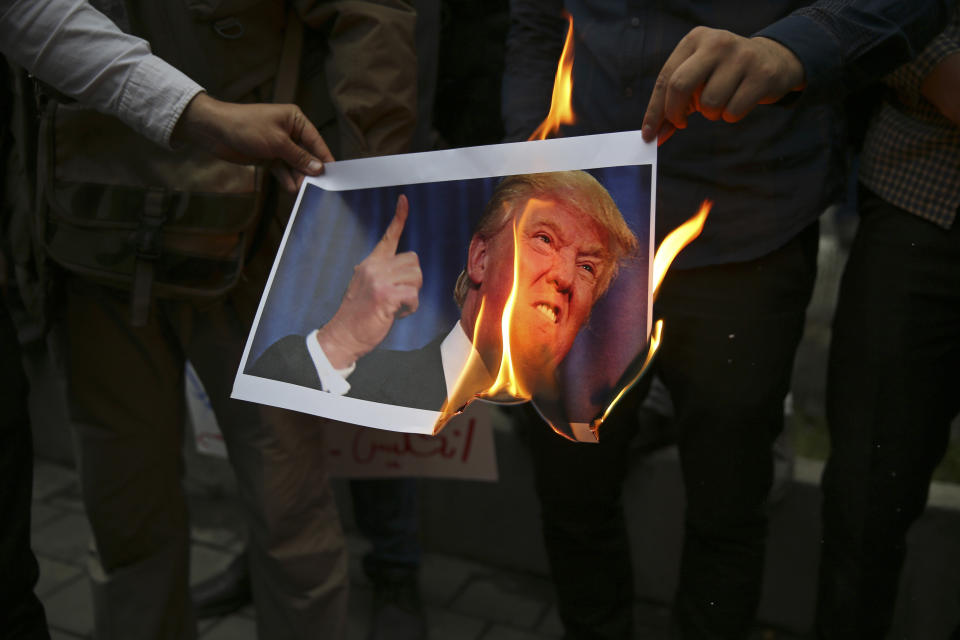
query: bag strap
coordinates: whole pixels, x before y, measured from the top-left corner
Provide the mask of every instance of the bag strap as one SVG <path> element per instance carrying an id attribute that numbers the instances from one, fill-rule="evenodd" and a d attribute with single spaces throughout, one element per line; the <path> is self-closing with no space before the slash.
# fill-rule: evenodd
<path id="1" fill-rule="evenodd" d="M 165 212 L 169 197 L 165 190 L 153 188 L 148 191 L 136 235 L 136 255 L 131 296 L 131 325 L 144 326 L 148 319 L 156 264 L 160 257 L 162 225 L 166 218 Z M 298 84 L 300 61 L 303 43 L 303 24 L 295 10 L 291 8 L 288 13 L 278 68 L 275 77 L 273 96 L 273 103 L 288 103 L 294 100 Z M 254 210 L 262 211 L 265 198 L 264 173 L 258 169 L 256 178 Z M 241 255 L 240 264 L 244 263 Z"/>
<path id="2" fill-rule="evenodd" d="M 303 44 L 303 24 L 295 10 L 291 8 L 288 12 L 287 22 L 282 46 L 279 66 L 275 78 L 273 97 L 273 103 L 292 103 L 296 96 L 301 56 Z"/>
<path id="3" fill-rule="evenodd" d="M 155 266 L 161 252 L 161 228 L 166 218 L 166 191 L 156 188 L 150 188 L 147 193 L 136 236 L 136 255 L 131 294 L 131 325 L 136 326 L 145 326 L 148 318 Z"/>

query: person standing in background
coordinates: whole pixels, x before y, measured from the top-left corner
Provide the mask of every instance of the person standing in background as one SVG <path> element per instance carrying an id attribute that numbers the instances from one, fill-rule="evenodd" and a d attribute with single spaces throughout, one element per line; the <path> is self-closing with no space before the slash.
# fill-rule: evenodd
<path id="1" fill-rule="evenodd" d="M 843 122 L 833 98 L 906 62 L 935 33 L 946 2 L 905 3 L 886 0 L 740 2 L 675 0 L 659 4 L 598 0 L 513 1 L 502 110 L 509 140 L 526 139 L 546 115 L 566 27 L 563 10 L 572 16 L 574 33 L 573 102 L 576 123 L 560 130 L 563 136 L 642 129 L 645 140 L 668 139 L 658 152 L 657 235 L 658 239 L 694 214 L 703 198 L 715 202 L 702 234 L 679 255 L 663 283 L 653 313 L 665 321 L 655 368 L 675 402 L 681 467 L 687 497 L 684 544 L 674 609 L 678 637 L 739 639 L 748 636 L 760 595 L 767 523 L 765 506 L 772 479 L 771 445 L 783 426 L 783 404 L 815 277 L 818 217 L 842 188 L 839 161 L 844 144 Z M 600 443 L 588 447 L 563 441 L 541 428 L 531 427 L 536 484 L 542 506 L 543 532 L 567 638 L 628 638 L 632 632 L 633 580 L 621 494 L 633 421 L 616 417 L 600 431 Z"/>
<path id="2" fill-rule="evenodd" d="M 827 413 L 831 447 L 822 481 L 823 523 L 816 630 L 822 640 L 884 638 L 890 630 L 909 526 L 923 513 L 933 471 L 944 455 L 950 436 L 950 424 L 960 411 L 957 381 L 960 377 L 960 155 L 960 5 L 955 5 L 946 27 L 916 58 L 883 79 L 884 97 L 870 120 L 860 159 L 859 223 L 843 276 L 833 326 L 828 368 Z"/>
<path id="3" fill-rule="evenodd" d="M 98 637 L 190 638 L 196 635 L 186 589 L 186 513 L 178 475 L 183 411 L 182 386 L 183 359 L 189 356 L 199 370 L 227 427 L 225 434 L 251 528 L 254 595 L 261 635 L 272 638 L 338 636 L 342 629 L 346 590 L 345 549 L 320 458 L 316 429 L 292 416 L 228 400 L 229 388 L 249 322 L 250 300 L 259 296 L 262 271 L 249 262 L 246 277 L 230 294 L 204 303 L 188 296 L 141 296 L 130 322 L 130 293 L 76 273 L 67 275 L 67 334 L 71 411 L 77 430 L 82 488 L 98 549 L 91 562 Z M 413 11 L 405 2 L 296 2 L 297 16 L 310 26 L 296 55 L 300 62 L 296 96 L 309 118 L 320 125 L 335 151 L 354 156 L 401 151 L 408 146 L 414 120 Z M 171 2 L 169 7 L 132 2 L 110 4 L 111 17 L 134 33 L 146 37 L 156 52 L 199 80 L 215 99 L 264 101 L 282 81 L 276 74 L 284 35 L 300 25 L 280 2 L 222 4 L 215 8 Z M 146 213 L 127 210 L 134 223 L 163 219 L 165 196 L 151 196 L 143 192 Z M 152 162 L 155 156 L 118 143 L 113 150 L 130 155 L 125 164 Z M 135 119 L 153 117 L 158 110 L 131 111 L 136 103 L 122 98 L 116 108 Z M 154 260 L 147 234 L 137 253 L 136 262 Z M 146 90 L 140 82 L 111 87 L 117 93 Z M 97 170 L 97 161 L 68 155 L 59 156 Z M 60 247 L 85 248 L 77 239 L 64 238 Z M 100 138 L 108 149 L 113 128 L 106 128 Z M 253 259 L 270 259 L 264 246 Z M 186 129 L 187 140 L 203 133 Z M 145 54 L 142 48 L 132 54 L 136 61 Z"/>

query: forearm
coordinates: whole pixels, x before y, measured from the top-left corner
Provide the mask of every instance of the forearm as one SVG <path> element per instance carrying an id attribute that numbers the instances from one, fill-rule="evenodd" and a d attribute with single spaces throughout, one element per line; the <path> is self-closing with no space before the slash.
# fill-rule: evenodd
<path id="1" fill-rule="evenodd" d="M 806 84 L 805 95 L 816 97 L 833 97 L 862 87 L 877 80 L 900 65 L 915 57 L 935 34 L 942 29 L 948 14 L 949 0 L 820 0 L 770 25 L 756 34 L 776 41 L 790 49 L 800 60 L 804 68 Z"/>
<path id="2" fill-rule="evenodd" d="M 0 5 L 0 49 L 12 60 L 55 89 L 102 112 L 118 117 L 142 134 L 163 145 L 168 145 L 170 136 L 179 117 L 190 101 L 202 88 L 179 71 L 150 53 L 149 45 L 143 40 L 122 32 L 106 17 L 83 0 L 7 0 Z"/>
<path id="3" fill-rule="evenodd" d="M 917 91 L 943 115 L 955 124 L 960 125 L 960 58 L 960 3 L 958 3 L 953 16 L 946 29 L 931 42 L 919 57 L 893 75 L 898 78 L 903 77 L 905 82 L 919 82 Z"/>

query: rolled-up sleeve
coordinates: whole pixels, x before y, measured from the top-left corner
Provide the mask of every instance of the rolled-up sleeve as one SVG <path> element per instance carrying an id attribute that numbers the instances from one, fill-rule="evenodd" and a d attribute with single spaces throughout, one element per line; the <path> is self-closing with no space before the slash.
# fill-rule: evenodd
<path id="1" fill-rule="evenodd" d="M 83 0 L 4 0 L 0 5 L 0 50 L 12 60 L 58 91 L 102 112 L 119 118 L 140 133 L 161 145 L 168 146 L 173 128 L 186 107 L 202 87 L 178 70 L 152 54 L 146 41 L 123 32 L 105 16 Z"/>

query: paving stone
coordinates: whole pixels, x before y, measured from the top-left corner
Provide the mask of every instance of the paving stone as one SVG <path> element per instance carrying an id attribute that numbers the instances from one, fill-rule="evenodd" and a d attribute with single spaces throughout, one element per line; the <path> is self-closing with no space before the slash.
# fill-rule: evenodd
<path id="1" fill-rule="evenodd" d="M 40 527 L 50 522 L 57 517 L 63 514 L 62 510 L 54 508 L 45 504 L 34 502 L 31 506 L 31 531 L 35 531 Z"/>
<path id="2" fill-rule="evenodd" d="M 347 535 L 345 539 L 348 553 L 348 578 L 351 584 L 369 585 L 369 581 L 363 569 L 362 562 L 363 556 L 370 551 L 370 544 L 361 537 L 356 535 Z"/>
<path id="3" fill-rule="evenodd" d="M 426 613 L 427 617 L 428 634 L 430 638 L 434 638 L 438 640 L 478 640 L 486 625 L 486 620 L 467 616 L 435 607 L 427 607 Z"/>
<path id="4" fill-rule="evenodd" d="M 42 500 L 77 483 L 77 476 L 74 470 L 62 466 L 35 460 L 34 465 L 33 500 Z"/>
<path id="5" fill-rule="evenodd" d="M 196 544 L 191 545 L 190 572 L 190 577 L 191 585 L 200 582 L 216 574 L 224 569 L 233 558 L 233 554 L 227 552 L 202 545 Z"/>
<path id="6" fill-rule="evenodd" d="M 91 534 L 89 524 L 86 517 L 82 514 L 76 513 L 68 513 L 38 528 L 32 535 L 32 545 L 37 555 L 76 565 L 82 565 L 89 548 Z"/>
<path id="7" fill-rule="evenodd" d="M 74 490 L 74 487 L 70 487 L 61 493 L 56 495 L 48 500 L 47 504 L 62 511 L 68 511 L 78 513 L 85 513 L 85 507 L 79 492 Z"/>
<path id="8" fill-rule="evenodd" d="M 494 624 L 487 632 L 481 636 L 480 640 L 544 640 L 545 636 L 540 635 L 528 631 L 524 631 L 501 625 Z"/>
<path id="9" fill-rule="evenodd" d="M 84 635 L 92 633 L 94 621 L 93 617 L 92 598 L 87 580 L 80 578 L 45 598 L 41 598 L 45 608 L 48 624 L 52 627 L 75 634 Z"/>
<path id="10" fill-rule="evenodd" d="M 473 577 L 488 577 L 494 572 L 491 568 L 483 565 L 440 554 L 424 554 L 421 564 L 420 579 L 422 597 L 426 603 L 444 607 L 449 605 L 460 593 L 464 586 Z"/>
<path id="11" fill-rule="evenodd" d="M 369 627 L 369 621 L 372 603 L 372 591 L 369 586 L 351 584 L 348 605 L 345 640 L 366 640 Z"/>
<path id="12" fill-rule="evenodd" d="M 38 582 L 35 588 L 35 592 L 41 599 L 62 587 L 66 583 L 76 579 L 84 573 L 80 567 L 42 557 L 37 557 L 40 573 Z"/>
<path id="13" fill-rule="evenodd" d="M 219 617 L 214 617 L 212 618 L 207 618 L 198 620 L 197 625 L 197 630 L 198 636 L 201 636 L 213 627 L 218 624 L 223 619 Z"/>
<path id="14" fill-rule="evenodd" d="M 201 640 L 257 640 L 256 623 L 252 620 L 248 618 L 240 616 L 232 615 L 221 620 L 200 636 Z"/>
<path id="15" fill-rule="evenodd" d="M 239 532 L 231 528 L 213 527 L 195 526 L 191 528 L 191 540 L 194 542 L 220 547 L 229 548 L 232 543 L 236 542 L 239 535 Z"/>
<path id="16" fill-rule="evenodd" d="M 546 610 L 549 602 L 529 592 L 530 582 L 502 574 L 492 578 L 473 578 L 449 608 L 453 611 L 467 615 L 481 618 L 523 629 L 532 629 Z"/>
<path id="17" fill-rule="evenodd" d="M 368 552 L 371 546 L 369 542 L 361 535 L 354 533 L 347 533 L 345 536 L 345 540 L 348 551 L 351 555 L 361 556 Z"/>
<path id="18" fill-rule="evenodd" d="M 647 638 L 665 638 L 670 637 L 670 631 L 672 616 L 670 608 L 664 605 L 651 602 L 641 601 L 635 603 L 633 609 L 636 634 L 640 637 Z"/>
<path id="19" fill-rule="evenodd" d="M 537 633 L 548 637 L 557 638 L 563 635 L 564 631 L 563 625 L 560 619 L 557 606 L 555 604 L 550 606 L 537 628 Z"/>

